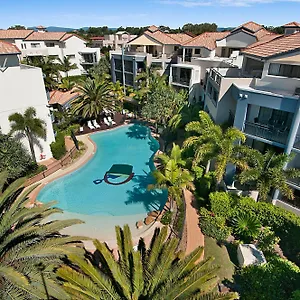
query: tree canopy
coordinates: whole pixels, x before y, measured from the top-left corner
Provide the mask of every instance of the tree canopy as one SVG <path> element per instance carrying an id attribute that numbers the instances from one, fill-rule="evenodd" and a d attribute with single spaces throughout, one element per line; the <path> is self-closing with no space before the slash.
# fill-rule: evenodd
<path id="1" fill-rule="evenodd" d="M 196 24 L 188 23 L 183 26 L 182 29 L 183 32 L 189 32 L 195 34 L 193 35 L 198 35 L 203 33 L 206 32 L 213 32 L 217 31 L 218 26 L 214 23 L 204 23 Z"/>

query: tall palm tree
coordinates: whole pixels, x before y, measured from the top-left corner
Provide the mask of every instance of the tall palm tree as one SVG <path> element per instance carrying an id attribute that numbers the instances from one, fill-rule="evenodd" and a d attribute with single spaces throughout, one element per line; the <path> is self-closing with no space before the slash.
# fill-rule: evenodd
<path id="1" fill-rule="evenodd" d="M 242 184 L 247 183 L 253 184 L 259 192 L 259 199 L 263 201 L 267 200 L 268 195 L 273 188 L 278 190 L 285 196 L 290 199 L 294 198 L 293 192 L 287 183 L 287 180 L 300 177 L 300 170 L 291 168 L 292 169 L 285 169 L 286 164 L 290 161 L 291 157 L 285 154 L 276 154 L 268 150 L 265 154 L 263 154 L 257 150 L 248 148 L 250 149 L 246 149 L 241 153 L 247 162 L 249 167 L 243 170 L 239 176 L 239 179 Z"/>
<path id="2" fill-rule="evenodd" d="M 75 86 L 75 82 L 69 79 L 69 77 L 65 78 L 62 78 L 61 82 L 58 86 L 58 88 L 64 91 L 68 91 L 72 90 Z"/>
<path id="3" fill-rule="evenodd" d="M 85 118 L 96 118 L 102 113 L 104 108 L 114 110 L 116 104 L 115 104 L 111 95 L 110 83 L 104 81 L 100 82 L 97 80 L 88 78 L 80 83 L 75 91 L 79 93 L 79 95 L 71 104 L 71 110 L 73 114 L 81 116 Z"/>
<path id="4" fill-rule="evenodd" d="M 74 224 L 79 224 L 82 222 L 77 220 L 49 221 L 47 218 L 57 213 L 63 213 L 59 208 L 52 208 L 53 202 L 28 208 L 26 206 L 29 200 L 28 195 L 34 188 L 34 187 L 24 192 L 21 186 L 25 179 L 19 179 L 8 187 L 0 196 L 0 299 L 47 299 L 47 293 L 51 298 L 60 299 L 69 299 L 69 297 L 59 284 L 54 273 L 54 269 L 59 267 L 62 263 L 62 259 L 68 254 L 75 253 L 78 255 L 84 254 L 82 248 L 76 247 L 83 238 L 65 236 L 58 233 L 61 230 Z"/>
<path id="5" fill-rule="evenodd" d="M 173 144 L 173 147 L 169 156 L 165 154 L 157 156 L 160 163 L 158 169 L 153 171 L 152 173 L 156 183 L 148 186 L 149 189 L 166 189 L 168 192 L 168 196 L 171 208 L 173 211 L 174 202 L 173 204 L 174 199 L 177 203 L 180 203 L 182 198 L 182 193 L 184 189 L 188 189 L 193 190 L 194 188 L 193 181 L 193 177 L 188 170 L 183 168 L 185 164 L 184 160 L 181 157 L 181 151 L 178 145 Z"/>
<path id="6" fill-rule="evenodd" d="M 58 66 L 59 70 L 65 73 L 66 77 L 68 77 L 68 73 L 69 71 L 77 69 L 78 67 L 75 63 L 71 63 L 70 58 L 71 57 L 64 56 L 63 59 L 59 58 L 58 59 Z"/>
<path id="7" fill-rule="evenodd" d="M 26 137 L 28 140 L 33 161 L 36 162 L 34 147 L 35 141 L 38 137 L 46 140 L 46 122 L 36 117 L 36 111 L 34 107 L 28 107 L 23 114 L 19 113 L 15 113 L 9 116 L 10 125 L 11 127 L 10 134 L 18 133 Z"/>
<path id="8" fill-rule="evenodd" d="M 200 105 L 196 104 L 195 105 L 189 104 L 185 104 L 179 108 L 177 115 L 176 113 L 169 121 L 168 125 L 171 129 L 176 130 L 180 128 L 184 128 L 188 123 L 195 121 L 197 121 L 199 118 Z"/>
<path id="9" fill-rule="evenodd" d="M 211 159 L 215 159 L 215 168 L 216 178 L 219 184 L 220 183 L 226 171 L 226 167 L 228 163 L 236 164 L 241 168 L 245 168 L 245 164 L 239 155 L 241 147 L 238 143 L 240 141 L 245 142 L 246 138 L 244 134 L 236 128 L 232 127 L 223 131 L 221 127 L 213 122 L 208 114 L 202 110 L 199 113 L 200 120 L 192 122 L 186 125 L 186 131 L 193 134 L 185 140 L 184 145 L 185 149 L 191 147 L 194 151 L 194 163 L 205 162 L 207 163 L 206 172 L 209 172 L 210 163 Z"/>
<path id="10" fill-rule="evenodd" d="M 182 258 L 182 253 L 176 251 L 179 242 L 176 238 L 168 239 L 167 227 L 162 228 L 161 231 L 157 229 L 153 237 L 149 248 L 147 249 L 143 239 L 140 240 L 137 251 L 133 250 L 133 244 L 130 230 L 128 225 L 125 225 L 123 231 L 120 227 L 116 227 L 116 234 L 118 246 L 118 259 L 116 260 L 111 251 L 106 244 L 95 240 L 94 244 L 97 249 L 100 262 L 96 263 L 71 254 L 69 257 L 74 267 L 64 266 L 58 270 L 58 275 L 65 281 L 63 285 L 66 291 L 72 295 L 74 299 L 86 299 L 143 300 L 159 300 L 163 299 L 167 300 L 176 299 L 212 299 L 236 299 L 236 294 L 231 293 L 226 295 L 211 293 L 216 286 L 218 281 L 216 274 L 217 267 L 211 266 L 213 259 L 209 258 L 199 263 L 197 263 L 203 252 L 203 248 L 198 248 L 185 258 Z"/>

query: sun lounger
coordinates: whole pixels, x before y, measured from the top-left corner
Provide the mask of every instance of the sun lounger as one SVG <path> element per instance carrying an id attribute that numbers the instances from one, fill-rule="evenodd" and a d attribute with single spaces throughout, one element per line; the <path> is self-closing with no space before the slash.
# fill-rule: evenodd
<path id="1" fill-rule="evenodd" d="M 100 128 L 100 126 L 97 122 L 95 118 L 92 122 L 95 128 L 98 128 L 96 129 Z"/>
<path id="2" fill-rule="evenodd" d="M 81 126 L 79 131 L 80 131 L 81 134 L 82 132 L 83 134 L 84 130 L 83 126 Z"/>
<path id="3" fill-rule="evenodd" d="M 113 125 L 114 125 L 117 123 L 113 120 L 112 119 L 110 116 L 107 118 L 109 122 Z"/>
<path id="4" fill-rule="evenodd" d="M 112 124 L 106 119 L 108 118 L 104 118 L 103 120 L 106 125 L 110 127 Z"/>
<path id="5" fill-rule="evenodd" d="M 93 125 L 91 121 L 88 121 L 87 125 L 89 129 L 94 130 L 95 128 Z"/>

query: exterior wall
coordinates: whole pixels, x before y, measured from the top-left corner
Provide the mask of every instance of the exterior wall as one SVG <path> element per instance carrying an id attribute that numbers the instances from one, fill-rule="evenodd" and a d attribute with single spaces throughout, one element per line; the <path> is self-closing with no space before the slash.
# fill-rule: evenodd
<path id="1" fill-rule="evenodd" d="M 225 38 L 223 40 L 217 41 L 217 46 L 220 47 L 240 48 L 244 48 L 252 44 L 257 41 L 256 37 L 248 34 L 244 32 L 240 31 Z"/>
<path id="2" fill-rule="evenodd" d="M 3 72 L 0 72 L 0 85 L 1 95 L 0 118 L 0 126 L 3 133 L 8 133 L 10 130 L 10 125 L 8 120 L 8 116 L 16 112 L 23 113 L 28 107 L 33 106 L 37 112 L 37 117 L 45 121 L 47 125 L 47 136 L 46 141 L 39 139 L 40 147 L 35 144 L 35 151 L 37 160 L 40 161 L 40 153 L 44 153 L 47 159 L 51 158 L 52 156 L 49 144 L 55 140 L 50 115 L 49 109 L 47 108 L 48 102 L 42 75 L 41 69 L 27 66 L 16 66 L 9 68 Z M 28 143 L 26 139 L 21 139 L 25 146 L 29 149 Z"/>

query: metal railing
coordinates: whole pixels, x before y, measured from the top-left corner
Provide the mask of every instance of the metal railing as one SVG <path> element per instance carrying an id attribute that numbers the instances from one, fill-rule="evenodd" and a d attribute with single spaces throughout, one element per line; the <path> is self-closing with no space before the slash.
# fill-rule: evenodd
<path id="1" fill-rule="evenodd" d="M 285 145 L 287 141 L 288 133 L 288 131 L 283 131 L 279 129 L 272 128 L 272 127 L 267 125 L 249 122 L 245 122 L 244 132 L 253 136 L 261 137 L 262 138 L 279 143 Z"/>
<path id="2" fill-rule="evenodd" d="M 51 175 L 63 167 L 67 165 L 73 160 L 74 156 L 74 155 L 77 151 L 76 147 L 75 146 L 70 150 L 59 160 L 48 166 L 47 170 L 46 170 L 30 178 L 26 181 L 25 186 L 28 186 L 37 182 Z"/>

